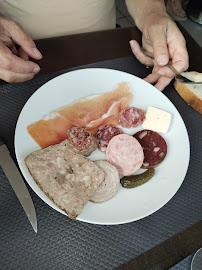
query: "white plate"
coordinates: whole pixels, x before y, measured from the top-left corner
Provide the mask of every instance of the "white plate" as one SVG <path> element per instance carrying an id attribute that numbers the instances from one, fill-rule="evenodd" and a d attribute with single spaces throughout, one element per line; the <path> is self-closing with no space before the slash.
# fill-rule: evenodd
<path id="1" fill-rule="evenodd" d="M 30 186 L 41 199 L 54 209 L 64 214 L 39 188 L 29 173 L 24 161 L 25 157 L 32 152 L 40 148 L 27 132 L 27 126 L 32 123 L 39 120 L 50 113 L 83 97 L 96 94 L 112 91 L 119 82 L 129 82 L 134 93 L 134 98 L 131 105 L 138 107 L 146 111 L 148 106 L 153 106 L 164 110 L 172 114 L 172 121 L 168 132 L 162 135 L 166 140 L 168 148 L 167 156 L 160 166 L 156 168 L 156 174 L 149 182 L 139 187 L 132 189 L 125 189 L 120 185 L 119 191 L 113 198 L 106 202 L 99 204 L 88 202 L 82 212 L 77 219 L 84 222 L 109 225 L 126 223 L 138 220 L 151 214 L 158 210 L 170 200 L 178 190 L 184 179 L 188 168 L 190 153 L 189 141 L 187 131 L 183 121 L 180 115 L 174 106 L 164 94 L 148 83 L 137 77 L 127 73 L 114 70 L 97 68 L 99 69 L 84 69 L 66 73 L 51 80 L 38 89 L 29 99 L 22 110 L 17 123 L 15 135 L 15 149 L 18 163 L 23 174 L 26 180 Z M 93 160 L 98 159 L 103 159 L 104 154 L 97 150 L 89 157 Z M 128 130 L 130 135 L 143 128 L 139 125 L 136 129 Z"/>

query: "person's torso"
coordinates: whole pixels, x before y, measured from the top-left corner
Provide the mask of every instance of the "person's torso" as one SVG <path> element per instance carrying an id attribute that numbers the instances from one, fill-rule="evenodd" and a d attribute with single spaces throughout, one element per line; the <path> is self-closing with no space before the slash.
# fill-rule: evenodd
<path id="1" fill-rule="evenodd" d="M 17 21 L 33 39 L 37 39 L 72 34 L 111 29 L 115 27 L 115 4 L 114 0 L 2 0 L 0 3 L 0 14 L 5 17 Z"/>

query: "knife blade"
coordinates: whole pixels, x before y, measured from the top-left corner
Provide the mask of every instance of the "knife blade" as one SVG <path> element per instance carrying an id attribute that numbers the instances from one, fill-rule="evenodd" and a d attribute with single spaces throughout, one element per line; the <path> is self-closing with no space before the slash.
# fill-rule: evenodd
<path id="1" fill-rule="evenodd" d="M 37 221 L 36 214 L 33 202 L 28 190 L 18 169 L 14 162 L 6 145 L 4 144 L 0 146 L 0 164 L 11 185 L 25 212 L 35 232 L 37 233 Z"/>

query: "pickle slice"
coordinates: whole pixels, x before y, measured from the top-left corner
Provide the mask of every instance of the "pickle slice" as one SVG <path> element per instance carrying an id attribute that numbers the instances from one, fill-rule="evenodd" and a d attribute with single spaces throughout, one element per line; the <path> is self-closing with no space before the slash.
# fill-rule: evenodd
<path id="1" fill-rule="evenodd" d="M 144 184 L 150 180 L 154 175 L 155 173 L 155 169 L 153 168 L 149 168 L 148 170 L 141 174 L 137 175 L 124 176 L 121 180 L 121 183 L 122 187 L 127 188 L 134 188 Z"/>

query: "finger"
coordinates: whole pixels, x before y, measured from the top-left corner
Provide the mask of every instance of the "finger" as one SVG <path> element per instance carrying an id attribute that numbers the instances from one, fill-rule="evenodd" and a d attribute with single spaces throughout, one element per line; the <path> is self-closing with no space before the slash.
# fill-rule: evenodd
<path id="1" fill-rule="evenodd" d="M 10 48 L 13 48 L 11 47 L 15 46 L 15 42 L 12 40 L 13 39 L 9 37 L 4 35 L 1 35 L 1 42 L 6 46 Z"/>
<path id="2" fill-rule="evenodd" d="M 159 74 L 159 75 L 171 78 L 174 78 L 176 75 L 172 69 L 166 66 L 164 67 L 158 67 L 157 74 Z M 172 65 L 176 70 L 178 73 L 182 73 L 181 72 L 186 70 L 188 68 L 188 64 L 185 59 L 183 59 L 176 62 L 173 64 Z"/>
<path id="3" fill-rule="evenodd" d="M 157 82 L 159 79 L 160 77 L 161 76 L 155 73 L 153 73 L 149 75 L 145 78 L 143 79 L 146 81 L 151 84 L 153 84 Z"/>
<path id="4" fill-rule="evenodd" d="M 136 40 L 132 40 L 128 43 L 130 43 L 130 46 L 133 53 L 140 62 L 145 65 L 149 66 L 153 66 L 153 59 L 152 59 L 144 54 L 142 51 L 141 47 L 140 46 Z"/>
<path id="5" fill-rule="evenodd" d="M 181 72 L 187 70 L 189 65 L 189 58 L 187 50 L 184 44 L 179 44 L 181 43 L 177 44 L 176 44 L 175 48 L 172 52 L 171 55 L 172 65 L 176 68 L 178 72 Z"/>
<path id="6" fill-rule="evenodd" d="M 160 74 L 158 75 L 163 76 L 169 78 L 174 78 L 175 77 L 175 73 L 168 67 L 164 66 L 166 67 L 160 67 L 157 72 L 157 74 Z"/>
<path id="7" fill-rule="evenodd" d="M 186 48 L 184 44 L 179 44 L 173 49 L 174 48 L 170 48 L 170 56 L 171 60 L 169 61 L 169 65 L 172 65 L 179 73 L 188 69 L 189 63 L 189 59 L 188 54 Z M 162 76 L 164 76 L 172 78 L 176 75 L 175 74 L 169 67 L 165 66 L 164 67 L 157 65 L 155 65 L 155 72 Z"/>
<path id="8" fill-rule="evenodd" d="M 169 84 L 172 80 L 172 78 L 169 78 L 161 76 L 156 84 L 154 85 L 158 90 L 163 91 L 166 86 L 169 85 Z"/>
<path id="9" fill-rule="evenodd" d="M 0 69 L 0 79 L 4 80 L 5 81 L 10 83 L 17 82 L 21 82 L 26 81 L 31 79 L 36 75 L 33 73 L 26 74 L 11 72 L 13 71 L 9 71 L 2 69 Z"/>
<path id="10" fill-rule="evenodd" d="M 5 20 L 4 22 L 4 26 L 9 33 L 15 43 L 19 45 L 29 56 L 35 59 L 39 60 L 43 57 L 42 56 L 40 52 L 36 47 L 36 45 L 32 39 L 30 37 L 23 29 L 18 23 L 9 20 Z"/>
<path id="11" fill-rule="evenodd" d="M 25 51 L 20 47 L 18 50 L 18 56 L 24 60 L 27 61 L 29 60 L 29 57 Z"/>
<path id="12" fill-rule="evenodd" d="M 163 66 L 167 64 L 169 60 L 169 55 L 167 45 L 166 31 L 164 30 L 162 26 L 158 26 L 158 30 L 156 25 L 149 27 L 149 35 L 152 45 L 154 54 L 154 58 L 156 61 L 158 65 Z"/>
<path id="13" fill-rule="evenodd" d="M 0 42 L 0 67 L 6 70 L 19 73 L 38 73 L 40 69 L 39 65 L 35 63 L 30 61 L 26 61 L 19 57 L 13 54 L 5 45 Z"/>
<path id="14" fill-rule="evenodd" d="M 16 55 L 18 54 L 18 52 L 15 46 L 11 47 L 13 48 L 10 48 L 13 54 Z"/>
<path id="15" fill-rule="evenodd" d="M 154 66 L 152 70 L 152 73 L 157 73 L 160 68 L 160 66 L 155 63 L 154 62 Z"/>

